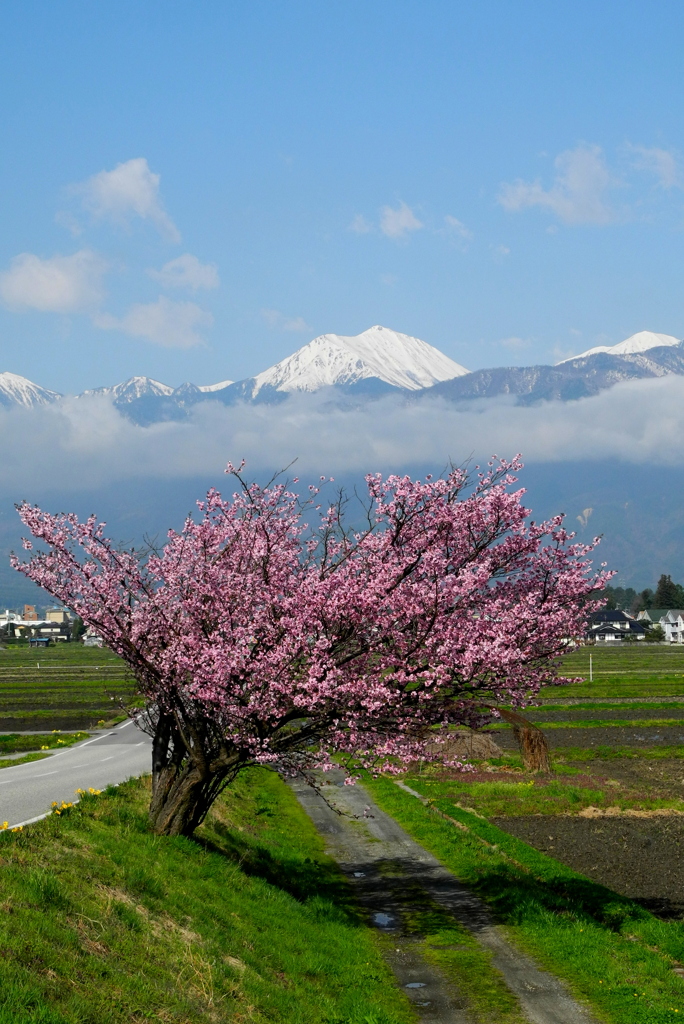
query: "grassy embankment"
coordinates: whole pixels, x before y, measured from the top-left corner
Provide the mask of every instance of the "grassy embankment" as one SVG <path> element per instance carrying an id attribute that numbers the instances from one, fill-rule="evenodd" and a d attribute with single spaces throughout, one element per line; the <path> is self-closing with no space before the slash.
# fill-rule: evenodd
<path id="1" fill-rule="evenodd" d="M 149 783 L 136 780 L 83 802 L 20 832 L 0 836 L 0 1024 L 137 1024 L 154 1019 L 169 1024 L 214 1024 L 218 1021 L 295 1024 L 411 1024 L 415 1016 L 380 955 L 380 939 L 357 915 L 346 881 L 323 852 L 324 844 L 286 786 L 272 774 L 259 770 L 244 775 L 219 802 L 195 840 L 159 838 L 149 834 L 146 818 Z"/>
<path id="2" fill-rule="evenodd" d="M 398 820 L 409 833 L 442 860 L 454 873 L 487 901 L 513 941 L 573 988 L 574 993 L 614 1024 L 670 1024 L 684 1016 L 684 981 L 672 970 L 684 960 L 684 922 L 662 922 L 631 901 L 595 883 L 490 824 L 486 819 L 458 806 L 454 799 L 440 794 L 427 779 L 407 779 L 412 787 L 435 800 L 429 808 L 385 778 L 369 783 L 369 788 L 380 806 Z M 439 810 L 467 827 L 465 832 L 437 814 Z M 489 798 L 491 812 L 495 789 Z"/>

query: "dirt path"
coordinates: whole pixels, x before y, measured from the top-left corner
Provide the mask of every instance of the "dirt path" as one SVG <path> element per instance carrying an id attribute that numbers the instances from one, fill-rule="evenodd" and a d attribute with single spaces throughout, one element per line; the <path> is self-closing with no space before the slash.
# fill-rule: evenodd
<path id="1" fill-rule="evenodd" d="M 529 1024 L 595 1024 L 594 1018 L 572 998 L 561 983 L 511 946 L 496 927 L 486 906 L 462 885 L 435 857 L 413 840 L 394 820 L 379 809 L 361 785 L 343 786 L 340 772 L 325 788 L 326 797 L 333 806 L 357 819 L 337 814 L 304 782 L 294 782 L 293 788 L 301 804 L 327 842 L 328 851 L 337 861 L 354 886 L 360 903 L 365 907 L 377 927 L 392 937 L 393 952 L 388 959 L 398 981 L 413 1003 L 423 1024 L 472 1024 L 466 1004 L 441 973 L 426 963 L 417 950 L 415 939 L 402 934 L 402 915 L 407 909 L 406 893 L 417 888 L 445 909 L 491 953 L 493 966 L 502 974 L 508 987 L 516 995 Z M 397 866 L 397 874 L 389 877 L 382 867 L 389 862 Z"/>

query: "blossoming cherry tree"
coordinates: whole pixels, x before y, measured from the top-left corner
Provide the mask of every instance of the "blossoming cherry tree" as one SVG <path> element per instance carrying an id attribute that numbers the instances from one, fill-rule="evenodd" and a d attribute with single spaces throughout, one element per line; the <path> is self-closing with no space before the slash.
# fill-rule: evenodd
<path id="1" fill-rule="evenodd" d="M 14 567 L 71 608 L 127 663 L 146 702 L 137 724 L 153 735 L 151 823 L 156 833 L 191 835 L 217 796 L 248 765 L 266 765 L 288 776 L 339 763 L 400 771 L 417 759 L 443 759 L 449 746 L 434 742 L 436 727 L 482 724 L 497 704 L 520 708 L 558 673 L 558 657 L 568 640 L 583 634 L 589 599 L 604 585 L 608 574 L 591 570 L 588 547 L 573 542 L 559 516 L 540 525 L 530 520 L 514 478 L 520 463 L 492 462 L 472 485 L 463 470 L 456 468 L 440 479 L 367 476 L 368 497 L 363 528 L 347 529 L 343 498 L 325 508 L 315 487 L 305 501 L 281 482 L 262 487 L 244 480 L 242 468 L 227 467 L 238 487 L 229 499 L 211 490 L 179 532 L 170 531 L 163 550 L 143 556 L 115 548 L 94 516 L 81 523 L 74 514 L 53 515 L 24 503 L 17 507 L 22 521 L 41 546 L 26 562 L 13 556 Z"/>

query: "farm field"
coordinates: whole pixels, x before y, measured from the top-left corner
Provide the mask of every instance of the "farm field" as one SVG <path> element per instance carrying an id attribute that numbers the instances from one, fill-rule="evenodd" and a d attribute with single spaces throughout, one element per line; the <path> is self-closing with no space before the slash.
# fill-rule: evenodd
<path id="1" fill-rule="evenodd" d="M 684 981 L 673 969 L 684 962 L 684 860 L 674 852 L 684 849 L 684 653 L 668 648 L 593 651 L 595 680 L 591 691 L 585 685 L 556 689 L 525 713 L 546 731 L 555 770 L 549 778 L 525 774 L 510 728 L 491 729 L 504 756 L 477 763 L 472 774 L 427 769 L 404 780 L 432 803 L 426 808 L 387 778 L 367 783 L 377 801 L 491 905 L 513 940 L 603 1012 L 606 1022 L 667 1024 L 684 1003 Z M 43 949 L 56 975 L 68 968 L 59 961 L 63 908 L 83 902 L 79 913 L 106 921 L 107 948 L 115 958 L 133 957 L 127 930 L 144 931 L 147 942 L 161 942 L 154 924 L 159 891 L 173 892 L 172 882 L 152 866 L 159 842 L 149 837 L 144 878 L 117 878 L 118 868 L 106 862 L 106 844 L 129 841 L 147 841 L 144 811 L 146 781 L 118 789 L 98 805 L 87 803 L 62 822 L 40 825 L 53 838 L 67 828 L 66 869 L 47 859 L 37 839 L 6 837 L 32 865 L 28 889 L 47 893 L 45 906 L 55 918 Z M 0 653 L 0 767 L 41 756 L 72 739 L 50 730 L 87 728 L 115 717 L 118 699 L 134 698 L 134 687 L 120 660 L 109 651 L 72 645 L 39 651 L 14 646 Z M 281 900 L 280 862 L 292 857 L 285 849 L 302 825 L 278 782 L 256 774 L 222 800 L 201 836 L 220 876 L 236 858 L 246 874 L 278 888 L 257 897 Z M 285 999 L 274 1019 L 317 1021 L 313 1005 L 321 997 L 342 1008 L 345 998 L 332 970 L 329 981 L 298 973 L 293 960 L 282 967 L 303 1007 L 298 1018 L 287 999 L 240 968 L 212 968 L 213 993 L 257 1007 L 255 1019 L 270 1019 L 269 1000 Z M 356 1004 L 344 1020 L 408 1021 L 403 1005 L 381 996 L 384 965 L 372 937 L 353 922 L 354 935 L 363 938 L 371 1004 Z M 79 873 L 77 848 L 83 828 L 83 842 L 95 837 L 107 892 L 123 893 L 101 908 L 99 887 L 81 897 L 66 870 Z M 102 1020 L 123 1020 L 139 1000 L 155 1002 L 163 1019 L 170 989 L 149 979 L 145 993 L 134 980 L 141 968 L 131 959 L 121 1007 Z M 77 1021 L 78 1005 L 56 981 L 42 986 L 36 1005 Z M 312 836 L 294 875 L 312 891 L 293 894 L 305 907 L 321 895 L 322 867 L 309 870 Z M 174 926 L 197 934 L 209 946 L 225 940 L 213 937 L 199 907 Z M 188 1020 L 210 1020 L 199 983 L 182 1009 Z M 187 944 L 163 955 L 185 957 L 178 970 L 192 973 L 204 954 Z M 342 917 L 335 915 L 337 948 L 356 972 Z M 216 948 L 214 963 L 250 962 L 249 956 Z M 581 674 L 587 650 L 567 656 L 565 671 Z M 80 930 L 76 940 L 86 950 L 103 939 Z M 465 835 L 429 808 L 434 807 L 471 830 Z M 334 915 L 354 913 L 347 904 L 342 911 L 326 881 L 325 898 L 336 901 Z M 16 894 L 23 915 L 31 903 L 17 882 Z M 16 999 L 23 998 L 23 982 L 17 965 Z M 240 897 L 249 907 L 251 881 Z M 169 871 L 176 852 L 168 850 Z M 273 815 L 287 818 L 282 827 Z"/>
<path id="2" fill-rule="evenodd" d="M 679 853 L 684 845 L 684 762 L 669 749 L 664 757 L 636 756 L 630 748 L 622 748 L 609 757 L 582 758 L 582 750 L 563 751 L 563 758 L 554 758 L 555 772 L 550 776 L 530 776 L 523 772 L 518 757 L 507 757 L 491 762 L 481 762 L 474 773 L 428 770 L 405 781 L 448 813 L 450 808 L 474 813 L 586 875 L 632 899 L 661 916 L 684 921 L 684 860 Z"/>
<path id="3" fill-rule="evenodd" d="M 103 721 L 110 722 L 121 717 L 119 701 L 130 701 L 135 695 L 134 683 L 120 658 L 105 648 L 86 648 L 77 644 L 66 644 L 41 650 L 11 645 L 0 650 L 0 731 L 49 731 L 53 729 L 88 729 Z"/>
<path id="4" fill-rule="evenodd" d="M 618 647 L 584 647 L 571 652 L 562 659 L 562 672 L 570 676 L 582 677 L 584 682 L 565 687 L 546 687 L 540 694 L 539 699 L 559 701 L 611 698 L 631 698 L 682 697 L 684 693 L 684 647 L 633 643 Z M 593 666 L 593 682 L 589 681 L 589 659 L 591 655 Z"/>
<path id="5" fill-rule="evenodd" d="M 92 728 L 102 719 L 108 722 L 120 717 L 119 700 L 128 701 L 134 697 L 135 685 L 122 661 L 106 648 L 85 648 L 75 643 L 41 650 L 10 645 L 0 650 L 0 731 L 12 731 Z M 611 719 L 684 719 L 684 649 L 650 645 L 641 648 L 634 644 L 624 648 L 585 648 L 572 652 L 564 658 L 562 670 L 568 674 L 588 678 L 589 653 L 593 660 L 593 680 L 565 687 L 547 687 L 538 695 L 542 706 L 529 716 L 538 722 L 596 720 L 591 708 L 599 700 L 602 704 L 600 719 L 607 717 L 603 712 L 612 706 Z M 581 714 L 574 714 L 572 705 L 585 704 Z"/>

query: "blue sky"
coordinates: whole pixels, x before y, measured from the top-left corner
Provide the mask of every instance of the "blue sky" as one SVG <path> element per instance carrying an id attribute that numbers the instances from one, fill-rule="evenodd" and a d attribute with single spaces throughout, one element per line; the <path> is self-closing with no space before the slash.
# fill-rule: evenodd
<path id="1" fill-rule="evenodd" d="M 174 385 L 188 379 L 200 384 L 252 375 L 325 331 L 354 334 L 377 322 L 425 339 L 468 367 L 549 361 L 647 329 L 683 336 L 684 138 L 682 87 L 684 8 L 676 3 L 420 2 L 168 2 L 28 2 L 0 11 L 1 140 L 0 153 L 0 367 L 61 391 L 78 391 L 145 373 Z"/>

